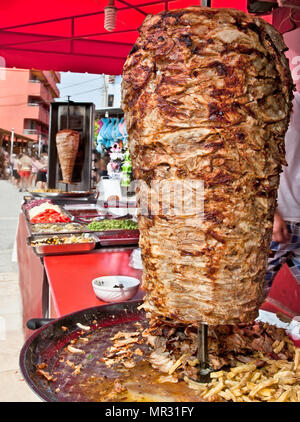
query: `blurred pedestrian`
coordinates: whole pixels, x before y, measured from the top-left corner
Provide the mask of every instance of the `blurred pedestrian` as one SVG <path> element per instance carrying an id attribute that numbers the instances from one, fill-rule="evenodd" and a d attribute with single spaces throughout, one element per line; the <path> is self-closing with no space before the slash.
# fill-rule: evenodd
<path id="1" fill-rule="evenodd" d="M 47 177 L 48 161 L 48 157 L 47 153 L 43 152 L 39 161 L 41 167 L 40 168 L 37 173 L 36 185 L 38 189 L 47 189 Z"/>
<path id="2" fill-rule="evenodd" d="M 23 153 L 20 158 L 19 160 L 20 164 L 19 174 L 21 178 L 21 184 L 20 191 L 25 191 L 29 189 L 29 184 L 31 176 L 32 164 L 32 160 L 27 153 Z"/>
<path id="3" fill-rule="evenodd" d="M 290 271 L 300 287 L 300 79 L 297 74 L 296 67 L 296 61 L 292 60 L 295 57 L 299 57 L 300 53 L 300 46 L 299 42 L 300 32 L 300 27 L 284 34 L 284 39 L 285 43 L 289 49 L 286 54 L 289 59 L 290 67 L 296 90 L 294 92 L 293 109 L 288 129 L 285 136 L 285 146 L 287 166 L 284 166 L 282 170 L 278 192 L 277 205 L 274 218 L 272 241 L 270 247 L 271 248 L 265 280 L 265 297 L 267 297 L 276 276 L 283 264 L 287 264 Z"/>
<path id="4" fill-rule="evenodd" d="M 1 146 L 0 151 L 0 179 L 5 179 L 5 159 L 4 150 Z"/>
<path id="5" fill-rule="evenodd" d="M 100 181 L 102 177 L 108 176 L 108 172 L 107 168 L 110 161 L 110 157 L 109 157 L 108 153 L 103 153 L 97 163 L 97 168 Z"/>
<path id="6" fill-rule="evenodd" d="M 12 154 L 10 158 L 11 174 L 11 180 L 15 187 L 19 189 L 20 187 L 20 181 L 21 179 L 18 171 L 20 167 L 19 159 L 19 155 L 17 154 Z"/>
<path id="7" fill-rule="evenodd" d="M 32 166 L 30 184 L 30 189 L 35 189 L 37 182 L 37 175 L 39 170 L 45 167 L 44 166 L 41 162 L 37 154 L 33 152 L 32 157 Z"/>

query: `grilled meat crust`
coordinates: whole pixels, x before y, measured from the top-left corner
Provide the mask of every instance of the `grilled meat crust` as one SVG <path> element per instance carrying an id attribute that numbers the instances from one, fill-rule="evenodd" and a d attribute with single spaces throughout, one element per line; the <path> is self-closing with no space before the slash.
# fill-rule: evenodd
<path id="1" fill-rule="evenodd" d="M 264 20 L 233 9 L 216 9 L 197 7 L 190 7 L 147 16 L 140 30 L 140 35 L 125 63 L 122 86 L 122 99 L 135 178 L 144 182 L 139 192 L 139 199 L 151 196 L 151 202 L 139 217 L 140 243 L 144 268 L 143 287 L 146 291 L 144 308 L 152 317 L 171 318 L 181 323 L 233 324 L 252 321 L 256 318 L 263 298 L 263 283 L 272 229 L 281 166 L 285 164 L 284 137 L 288 126 L 291 107 L 293 85 L 285 53 L 286 47 L 280 34 Z M 204 181 L 204 209 L 202 213 L 191 205 L 189 215 L 165 214 L 159 193 L 153 186 L 152 181 Z M 192 204 L 193 188 L 187 194 L 187 200 Z"/>

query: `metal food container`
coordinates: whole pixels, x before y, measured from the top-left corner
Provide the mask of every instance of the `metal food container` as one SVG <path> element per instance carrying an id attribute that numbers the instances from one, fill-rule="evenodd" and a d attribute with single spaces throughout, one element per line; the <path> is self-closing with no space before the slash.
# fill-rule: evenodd
<path id="1" fill-rule="evenodd" d="M 92 238 L 93 242 L 65 244 L 53 245 L 46 245 L 32 246 L 30 242 L 40 240 L 51 237 L 51 236 L 47 235 L 47 236 L 43 235 L 29 236 L 27 239 L 27 245 L 31 246 L 37 256 L 41 257 L 53 255 L 67 255 L 81 253 L 86 253 L 94 249 L 96 245 L 99 241 L 98 237 L 94 234 L 86 234 L 85 238 L 86 237 Z M 68 237 L 73 235 L 67 235 L 55 234 L 55 237 Z"/>
<path id="2" fill-rule="evenodd" d="M 63 208 L 64 207 L 59 206 L 61 214 L 69 218 L 70 219 L 70 223 L 74 222 L 75 217 Z M 22 209 L 26 219 L 29 226 L 36 224 L 48 224 L 48 223 L 31 223 L 29 215 L 28 210 L 27 210 L 23 208 Z M 58 223 L 53 222 L 52 224 L 67 224 L 65 223 Z"/>
<path id="3" fill-rule="evenodd" d="M 97 194 L 98 193 L 87 191 L 82 191 L 62 192 L 46 192 L 48 191 L 42 192 L 36 192 L 32 191 L 31 190 L 30 195 L 37 198 L 52 199 L 67 199 L 72 198 L 70 199 L 76 198 L 87 199 L 92 198 L 96 198 Z"/>
<path id="4" fill-rule="evenodd" d="M 76 223 L 72 221 L 69 223 L 43 223 L 31 224 L 29 221 L 29 226 L 30 234 L 34 237 L 41 236 L 41 235 L 50 237 L 59 235 L 64 234 L 64 235 L 71 234 L 91 233 L 91 230 L 87 229 L 82 223 Z M 39 226 L 44 226 L 42 225 L 56 226 L 60 227 L 60 231 L 51 230 L 51 228 L 50 227 L 48 231 L 40 229 L 40 231 L 37 231 Z M 71 225 L 75 228 L 72 230 L 67 230 L 67 226 L 73 224 Z"/>
<path id="5" fill-rule="evenodd" d="M 105 246 L 126 245 L 138 245 L 139 241 L 139 230 L 129 230 L 115 229 L 117 230 L 95 231 L 95 232 L 99 240 L 101 246 Z"/>

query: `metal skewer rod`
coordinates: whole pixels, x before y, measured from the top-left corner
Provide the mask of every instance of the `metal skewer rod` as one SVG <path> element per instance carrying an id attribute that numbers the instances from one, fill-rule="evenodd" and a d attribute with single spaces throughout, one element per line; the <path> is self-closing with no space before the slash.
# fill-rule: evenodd
<path id="1" fill-rule="evenodd" d="M 200 367 L 198 382 L 205 383 L 211 382 L 210 381 L 210 373 L 212 370 L 209 364 L 208 351 L 208 325 L 204 323 L 200 323 L 197 330 L 198 336 L 198 356 L 197 356 L 199 361 Z"/>
<path id="2" fill-rule="evenodd" d="M 70 96 L 66 97 L 68 98 L 67 109 L 67 129 L 69 129 L 70 123 Z"/>
<path id="3" fill-rule="evenodd" d="M 206 324 L 201 323 L 198 327 L 197 331 L 198 333 L 198 359 L 200 363 L 200 368 L 204 368 L 208 361 L 208 353 L 207 336 L 208 328 Z"/>

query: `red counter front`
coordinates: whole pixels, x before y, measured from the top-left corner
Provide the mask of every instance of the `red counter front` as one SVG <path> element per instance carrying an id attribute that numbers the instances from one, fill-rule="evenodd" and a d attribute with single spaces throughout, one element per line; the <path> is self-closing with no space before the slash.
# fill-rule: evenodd
<path id="1" fill-rule="evenodd" d="M 44 258 L 44 264 L 49 283 L 50 291 L 50 315 L 58 317 L 82 309 L 100 305 L 105 303 L 96 297 L 92 287 L 92 280 L 97 277 L 111 275 L 124 275 L 134 277 L 141 281 L 142 271 L 133 269 L 129 265 L 129 260 L 133 249 L 113 249 L 97 250 L 93 253 L 76 255 L 58 256 L 50 256 Z M 133 300 L 142 298 L 142 293 L 140 290 Z"/>
<path id="2" fill-rule="evenodd" d="M 26 328 L 26 321 L 32 318 L 39 318 L 43 316 L 43 303 L 42 299 L 43 295 L 44 273 L 44 268 L 40 258 L 34 254 L 31 247 L 27 245 L 26 240 L 29 235 L 29 233 L 24 215 L 20 213 L 17 235 L 17 253 L 19 273 L 19 281 L 22 300 L 23 316 L 23 329 L 26 337 L 33 332 Z"/>

